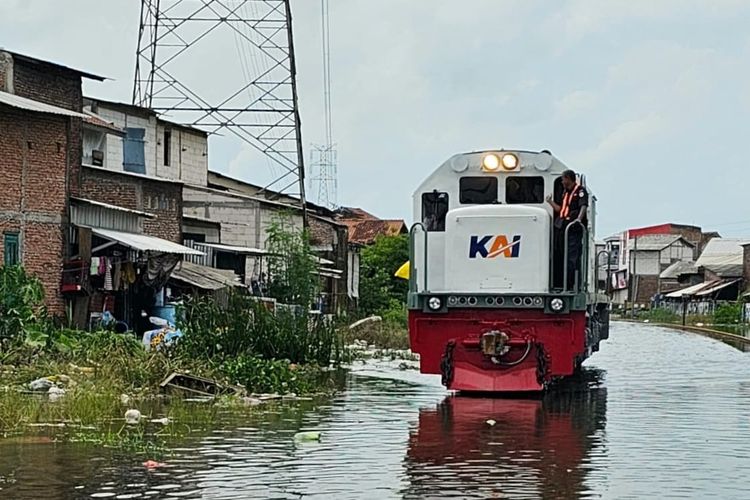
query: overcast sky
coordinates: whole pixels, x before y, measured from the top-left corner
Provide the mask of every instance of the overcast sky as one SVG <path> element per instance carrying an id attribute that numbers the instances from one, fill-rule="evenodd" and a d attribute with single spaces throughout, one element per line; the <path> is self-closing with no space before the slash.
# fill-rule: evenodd
<path id="1" fill-rule="evenodd" d="M 548 149 L 574 169 L 584 172 L 599 201 L 599 237 L 629 227 L 667 222 L 692 223 L 720 231 L 725 236 L 750 236 L 750 214 L 746 208 L 750 187 L 746 137 L 750 128 L 750 2 L 743 0 L 627 0 L 623 1 L 439 0 L 330 0 L 333 83 L 333 123 L 339 158 L 339 203 L 362 207 L 382 217 L 410 218 L 411 192 L 427 174 L 454 153 L 485 148 Z M 0 46 L 110 77 L 112 82 L 86 82 L 84 91 L 94 96 L 130 102 L 139 12 L 138 0 L 1 0 L 0 5 Z M 322 108 L 319 0 L 293 0 L 304 143 L 321 142 Z M 210 168 L 252 181 L 262 177 L 258 165 L 249 165 L 240 146 L 211 145 Z M 215 56 L 235 65 L 231 50 Z"/>

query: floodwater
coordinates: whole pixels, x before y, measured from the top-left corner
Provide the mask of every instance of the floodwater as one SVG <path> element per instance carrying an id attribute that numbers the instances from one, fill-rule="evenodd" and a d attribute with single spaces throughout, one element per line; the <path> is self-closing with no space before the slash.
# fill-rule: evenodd
<path id="1" fill-rule="evenodd" d="M 249 412 L 245 422 L 217 422 L 215 427 L 169 451 L 164 467 L 147 472 L 142 456 L 82 445 L 0 440 L 0 499 L 124 498 L 398 498 L 750 498 L 750 356 L 716 340 L 650 326 L 615 323 L 611 337 L 587 363 L 582 376 L 540 399 L 491 399 L 454 397 L 442 390 L 437 379 L 398 369 L 398 362 L 363 368 L 350 375 L 346 391 L 329 401 L 289 403 L 263 414 Z M 294 442 L 298 431 L 321 431 L 321 442 Z"/>

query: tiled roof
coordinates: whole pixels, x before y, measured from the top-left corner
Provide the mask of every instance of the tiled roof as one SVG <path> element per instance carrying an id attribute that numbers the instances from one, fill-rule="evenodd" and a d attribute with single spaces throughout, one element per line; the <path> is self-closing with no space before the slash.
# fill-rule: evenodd
<path id="1" fill-rule="evenodd" d="M 378 236 L 396 236 L 407 232 L 406 223 L 402 220 L 344 220 L 343 222 L 349 227 L 349 242 L 365 245 L 373 243 Z"/>
<path id="2" fill-rule="evenodd" d="M 88 124 L 93 126 L 102 128 L 119 135 L 125 135 L 125 131 L 112 123 L 105 120 L 99 116 L 93 113 L 84 110 L 84 114 L 86 115 L 83 119 L 84 123 Z"/>

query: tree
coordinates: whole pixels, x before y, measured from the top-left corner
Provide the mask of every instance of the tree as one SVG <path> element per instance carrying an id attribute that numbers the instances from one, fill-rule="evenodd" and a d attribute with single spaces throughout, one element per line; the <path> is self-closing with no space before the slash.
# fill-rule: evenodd
<path id="1" fill-rule="evenodd" d="M 409 251 L 408 238 L 405 234 L 397 236 L 382 236 L 376 239 L 374 244 L 363 249 L 360 258 L 360 311 L 367 315 L 377 314 L 384 315 L 397 308 L 403 309 L 408 291 L 408 282 L 395 277 L 394 273 L 405 262 L 409 260 Z"/>
<path id="2" fill-rule="evenodd" d="M 294 225 L 291 215 L 285 213 L 279 215 L 270 225 L 267 230 L 267 249 L 270 254 L 268 258 L 268 266 L 270 277 L 269 292 L 272 297 L 283 303 L 295 304 L 310 308 L 318 292 L 318 282 L 317 263 L 311 251 L 308 233 Z"/>

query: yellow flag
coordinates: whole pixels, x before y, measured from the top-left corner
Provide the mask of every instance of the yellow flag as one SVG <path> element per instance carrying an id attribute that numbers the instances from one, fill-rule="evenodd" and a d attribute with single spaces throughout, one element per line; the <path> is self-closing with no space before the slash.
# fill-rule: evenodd
<path id="1" fill-rule="evenodd" d="M 395 273 L 395 277 L 408 280 L 409 279 L 410 271 L 410 266 L 408 261 L 402 265 Z"/>

